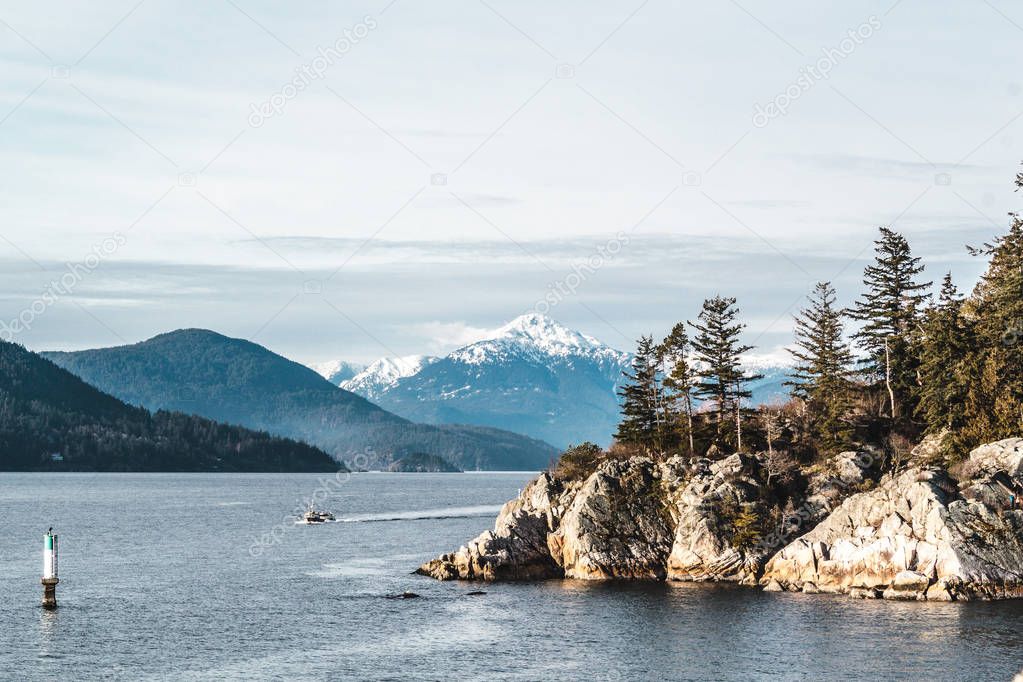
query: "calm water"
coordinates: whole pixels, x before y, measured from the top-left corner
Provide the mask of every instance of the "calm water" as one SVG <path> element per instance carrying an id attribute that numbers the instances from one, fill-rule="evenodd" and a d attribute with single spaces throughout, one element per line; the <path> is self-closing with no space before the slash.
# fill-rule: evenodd
<path id="1" fill-rule="evenodd" d="M 399 475 L 362 474 L 340 485 L 324 505 L 350 521 L 322 526 L 299 526 L 281 520 L 321 486 L 317 475 L 0 475 L 0 679 L 130 678 L 135 679 L 548 679 L 809 679 L 1008 680 L 1023 667 L 1023 602 L 942 605 L 860 602 L 841 597 L 766 594 L 739 588 L 653 584 L 589 584 L 570 581 L 485 586 L 437 582 L 409 574 L 422 561 L 454 548 L 490 524 L 497 507 L 527 481 L 529 474 Z M 40 610 L 41 535 L 51 523 L 60 535 L 60 609 L 53 613 Z M 423 595 L 419 600 L 387 599 L 407 589 Z M 253 544 L 275 529 L 278 541 Z"/>

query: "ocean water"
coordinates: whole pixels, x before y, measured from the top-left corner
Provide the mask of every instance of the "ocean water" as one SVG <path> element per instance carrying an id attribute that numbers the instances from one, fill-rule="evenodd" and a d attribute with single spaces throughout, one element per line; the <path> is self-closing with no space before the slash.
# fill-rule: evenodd
<path id="1" fill-rule="evenodd" d="M 488 585 L 438 582 L 410 574 L 419 563 L 458 546 L 492 524 L 494 514 L 531 476 L 520 474 L 358 474 L 348 480 L 314 475 L 184 475 L 0 474 L 0 678 L 15 680 L 100 679 L 244 680 L 261 679 L 356 680 L 663 680 L 1008 680 L 1023 667 L 1023 602 L 951 604 L 864 602 L 843 597 L 776 594 L 715 585 L 592 583 L 569 581 Z M 39 608 L 42 535 L 51 524 L 60 537 L 59 610 L 49 613 Z M 295 525 L 289 516 L 314 494 L 342 520 L 321 526 Z M 418 599 L 389 598 L 406 590 L 420 594 Z"/>

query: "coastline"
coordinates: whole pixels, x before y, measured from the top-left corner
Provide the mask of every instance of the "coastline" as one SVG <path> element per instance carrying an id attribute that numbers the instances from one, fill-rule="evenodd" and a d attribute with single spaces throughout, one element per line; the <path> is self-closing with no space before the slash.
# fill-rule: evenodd
<path id="1" fill-rule="evenodd" d="M 539 580 L 564 577 L 586 580 L 652 580 L 735 583 L 769 591 L 848 594 L 854 597 L 947 602 L 1023 598 L 1023 511 L 1006 491 L 1023 484 L 1023 438 L 1005 440 L 975 448 L 958 478 L 938 466 L 912 465 L 897 474 L 887 473 L 872 482 L 869 453 L 842 453 L 808 485 L 797 512 L 773 543 L 761 534 L 742 535 L 747 510 L 768 505 L 763 456 L 736 454 L 716 462 L 673 457 L 660 463 L 646 457 L 604 462 L 584 480 L 565 481 L 545 471 L 503 507 L 493 527 L 457 550 L 419 566 L 417 573 L 443 580 Z"/>

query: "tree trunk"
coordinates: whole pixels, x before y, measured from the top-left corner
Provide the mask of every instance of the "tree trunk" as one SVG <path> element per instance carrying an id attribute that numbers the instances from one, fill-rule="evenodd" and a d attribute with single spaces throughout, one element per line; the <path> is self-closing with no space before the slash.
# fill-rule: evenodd
<path id="1" fill-rule="evenodd" d="M 742 452 L 742 440 L 741 417 L 741 398 L 739 395 L 740 387 L 738 382 L 736 382 L 735 418 L 737 433 L 737 452 Z"/>
<path id="2" fill-rule="evenodd" d="M 692 406 L 692 401 L 687 388 L 686 399 L 686 410 L 688 426 L 688 431 L 689 449 L 691 457 L 695 455 L 695 450 L 693 429 Z"/>
<path id="3" fill-rule="evenodd" d="M 890 417 L 894 423 L 895 418 L 895 397 L 891 382 L 890 350 L 888 337 L 885 337 L 885 381 L 890 400 Z"/>

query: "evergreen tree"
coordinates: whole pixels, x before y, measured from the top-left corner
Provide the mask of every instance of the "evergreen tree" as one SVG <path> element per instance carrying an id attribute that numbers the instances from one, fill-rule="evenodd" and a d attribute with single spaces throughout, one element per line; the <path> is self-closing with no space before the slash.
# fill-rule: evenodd
<path id="1" fill-rule="evenodd" d="M 614 438 L 620 442 L 640 445 L 647 448 L 659 448 L 661 432 L 661 390 L 658 379 L 656 351 L 651 336 L 641 336 L 630 372 L 623 372 L 626 382 L 619 391 L 622 401 L 622 418 Z"/>
<path id="2" fill-rule="evenodd" d="M 746 382 L 763 377 L 745 374 L 740 363 L 742 354 L 752 350 L 753 346 L 741 344 L 739 338 L 746 325 L 735 321 L 740 311 L 736 306 L 736 299 L 717 296 L 704 301 L 698 321 L 689 323 L 696 333 L 692 343 L 696 358 L 700 364 L 695 392 L 697 396 L 712 400 L 717 418 L 715 443 L 720 446 L 733 445 L 740 451 L 742 447 L 742 400 L 751 396 L 750 392 L 743 387 Z"/>
<path id="3" fill-rule="evenodd" d="M 931 282 L 919 283 L 915 279 L 924 269 L 919 257 L 912 256 L 909 244 L 902 235 L 886 227 L 880 227 L 881 236 L 875 243 L 875 262 L 865 269 L 863 282 L 868 290 L 849 312 L 851 318 L 864 322 L 862 328 L 853 335 L 859 346 L 869 355 L 863 367 L 867 376 L 884 384 L 889 396 L 889 414 L 894 421 L 899 415 L 912 416 L 917 394 L 917 354 L 914 347 L 922 304 L 930 296 L 923 292 L 931 286 Z"/>
<path id="4" fill-rule="evenodd" d="M 658 348 L 659 365 L 666 366 L 663 380 L 666 429 L 670 431 L 677 442 L 686 444 L 690 456 L 695 454 L 693 422 L 693 393 L 697 379 L 690 360 L 692 348 L 684 323 L 677 323 Z"/>
<path id="5" fill-rule="evenodd" d="M 926 310 L 920 349 L 920 375 L 921 379 L 920 400 L 916 413 L 926 422 L 928 431 L 935 433 L 950 428 L 954 435 L 964 426 L 966 415 L 966 406 L 971 378 L 975 376 L 968 360 L 974 345 L 972 323 L 963 314 L 964 303 L 948 272 L 944 278 L 938 303 Z"/>
<path id="6" fill-rule="evenodd" d="M 1009 233 L 978 249 L 970 249 L 974 254 L 990 257 L 990 264 L 964 308 L 964 313 L 975 321 L 976 339 L 967 364 L 977 374 L 969 390 L 966 438 L 973 444 L 1019 435 L 1023 430 L 1023 218 L 1013 212 Z M 1023 187 L 1023 174 L 1017 178 L 1017 187 Z"/>
<path id="7" fill-rule="evenodd" d="M 834 288 L 828 281 L 817 284 L 811 296 L 809 307 L 801 311 L 795 318 L 795 348 L 789 350 L 796 362 L 791 375 L 793 380 L 785 383 L 792 387 L 792 395 L 804 401 L 810 429 L 825 450 L 837 449 L 848 443 L 852 432 L 847 419 L 851 404 L 851 389 L 850 382 L 852 354 L 843 336 L 842 311 L 835 307 L 836 295 Z"/>

